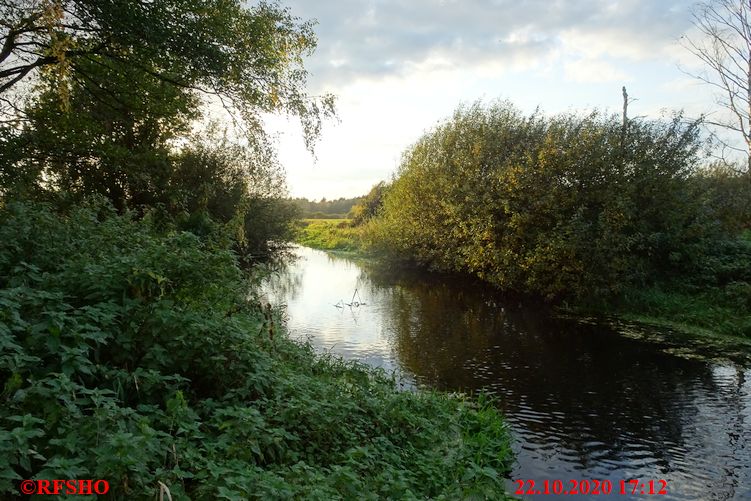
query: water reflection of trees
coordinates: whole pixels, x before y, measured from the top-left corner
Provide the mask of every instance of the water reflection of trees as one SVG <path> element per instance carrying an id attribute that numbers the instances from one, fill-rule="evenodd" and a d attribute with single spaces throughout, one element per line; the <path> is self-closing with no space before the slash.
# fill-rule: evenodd
<path id="1" fill-rule="evenodd" d="M 472 391 L 481 389 L 500 396 L 500 404 L 528 454 L 526 475 L 586 476 L 604 478 L 665 478 L 676 482 L 687 497 L 702 498 L 709 492 L 719 498 L 749 497 L 751 462 L 748 433 L 751 416 L 751 391 L 743 370 L 731 367 L 719 371 L 713 362 L 680 358 L 662 351 L 660 346 L 615 335 L 606 328 L 552 319 L 542 307 L 520 305 L 475 282 L 390 266 L 382 267 L 372 261 L 329 255 L 328 262 L 359 273 L 355 282 L 369 309 L 353 313 L 367 313 L 367 326 L 387 333 L 400 364 L 420 382 L 442 389 Z M 277 276 L 273 288 L 295 299 L 304 276 L 303 260 Z"/>
<path id="2" fill-rule="evenodd" d="M 270 296 L 271 299 L 278 302 L 287 302 L 296 299 L 303 282 L 305 261 L 304 258 L 292 252 L 286 254 L 281 258 L 266 264 L 258 268 L 257 273 L 261 292 Z"/>
<path id="3" fill-rule="evenodd" d="M 715 492 L 733 496 L 738 475 L 720 465 L 728 460 L 747 471 L 751 466 L 748 438 L 740 439 L 738 433 L 744 425 L 743 408 L 747 414 L 749 394 L 718 398 L 729 390 L 714 378 L 711 363 L 674 357 L 649 344 L 619 337 L 606 329 L 553 319 L 542 310 L 503 302 L 480 287 L 458 287 L 445 281 L 396 279 L 390 274 L 370 273 L 373 289 L 379 289 L 384 301 L 384 328 L 389 332 L 401 363 L 423 383 L 442 389 L 470 391 L 481 390 L 500 395 L 502 409 L 523 433 L 522 440 L 565 449 L 558 461 L 578 463 L 587 472 L 629 469 L 629 474 L 658 476 L 675 472 L 681 479 L 702 484 L 705 493 L 709 482 Z M 555 471 L 571 470 L 571 463 Z"/>

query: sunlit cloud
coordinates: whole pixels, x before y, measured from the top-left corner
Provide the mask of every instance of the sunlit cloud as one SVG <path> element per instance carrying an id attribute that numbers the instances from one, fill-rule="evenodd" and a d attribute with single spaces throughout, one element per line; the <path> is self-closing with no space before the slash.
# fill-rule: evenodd
<path id="1" fill-rule="evenodd" d="M 331 92 L 337 95 L 340 124 L 328 124 L 317 149 L 317 163 L 303 148 L 296 125 L 277 121 L 272 128 L 279 133 L 280 158 L 287 168 L 291 193 L 318 198 L 356 195 L 367 191 L 374 182 L 388 178 L 398 165 L 403 151 L 428 129 L 447 116 L 458 104 L 505 97 L 527 112 L 539 105 L 548 113 L 596 108 L 618 110 L 622 85 L 628 85 L 635 116 L 688 107 L 693 110 L 711 107 L 711 99 L 675 83 L 685 76 L 677 66 L 696 64 L 677 42 L 691 27 L 691 0 L 463 0 L 380 0 L 316 1 L 291 0 L 287 6 L 302 19 L 317 19 L 318 50 L 305 63 L 311 74 L 311 93 Z"/>
<path id="2" fill-rule="evenodd" d="M 576 82 L 592 82 L 596 83 L 609 82 L 627 82 L 631 80 L 629 76 L 623 71 L 613 64 L 605 61 L 585 58 L 570 62 L 565 64 L 565 72 L 567 79 Z"/>

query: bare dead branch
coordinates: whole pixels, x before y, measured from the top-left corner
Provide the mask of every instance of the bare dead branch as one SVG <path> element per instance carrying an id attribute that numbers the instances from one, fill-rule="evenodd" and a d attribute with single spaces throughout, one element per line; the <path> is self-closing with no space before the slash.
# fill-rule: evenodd
<path id="1" fill-rule="evenodd" d="M 706 65 L 709 73 L 689 74 L 718 91 L 715 101 L 733 117 L 733 122 L 718 120 L 705 120 L 706 125 L 740 134 L 746 146 L 745 150 L 733 146 L 722 140 L 713 132 L 711 133 L 722 147 L 721 154 L 723 159 L 726 151 L 746 152 L 749 176 L 751 179 L 751 0 L 706 0 L 693 11 L 693 23 L 699 35 L 693 38 L 683 37 L 683 46 L 700 61 Z"/>

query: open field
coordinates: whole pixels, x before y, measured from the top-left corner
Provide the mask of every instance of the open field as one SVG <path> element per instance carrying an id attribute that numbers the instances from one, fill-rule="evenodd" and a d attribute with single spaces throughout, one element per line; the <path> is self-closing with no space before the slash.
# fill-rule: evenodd
<path id="1" fill-rule="evenodd" d="M 349 251 L 356 251 L 362 249 L 362 241 L 361 241 L 362 229 L 357 227 L 350 227 L 350 219 L 304 219 L 295 224 L 295 241 L 300 244 L 311 247 L 324 250 Z"/>

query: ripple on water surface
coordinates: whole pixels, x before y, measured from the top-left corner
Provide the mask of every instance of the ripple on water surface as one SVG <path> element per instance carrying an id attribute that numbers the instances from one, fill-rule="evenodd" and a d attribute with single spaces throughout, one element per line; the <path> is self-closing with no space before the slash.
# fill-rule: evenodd
<path id="1" fill-rule="evenodd" d="M 481 390 L 496 395 L 512 431 L 517 461 L 508 486 L 513 492 L 518 479 L 533 479 L 540 486 L 544 480 L 609 479 L 615 485 L 612 496 L 589 496 L 594 499 L 633 499 L 618 493 L 621 480 L 667 480 L 668 496 L 646 496 L 641 499 L 734 500 L 751 498 L 751 371 L 742 363 L 716 362 L 692 353 L 632 334 L 623 337 L 610 328 L 551 318 L 537 306 L 507 305 L 493 293 L 475 284 L 431 276 L 392 272 L 306 248 L 297 248 L 298 257 L 265 286 L 270 298 L 286 305 L 291 333 L 309 338 L 316 348 L 403 374 L 407 385 L 420 384 L 442 389 L 468 391 Z M 351 298 L 356 288 L 366 305 L 355 308 L 335 308 L 334 303 Z M 553 499 L 553 495 L 523 496 L 525 499 Z"/>

